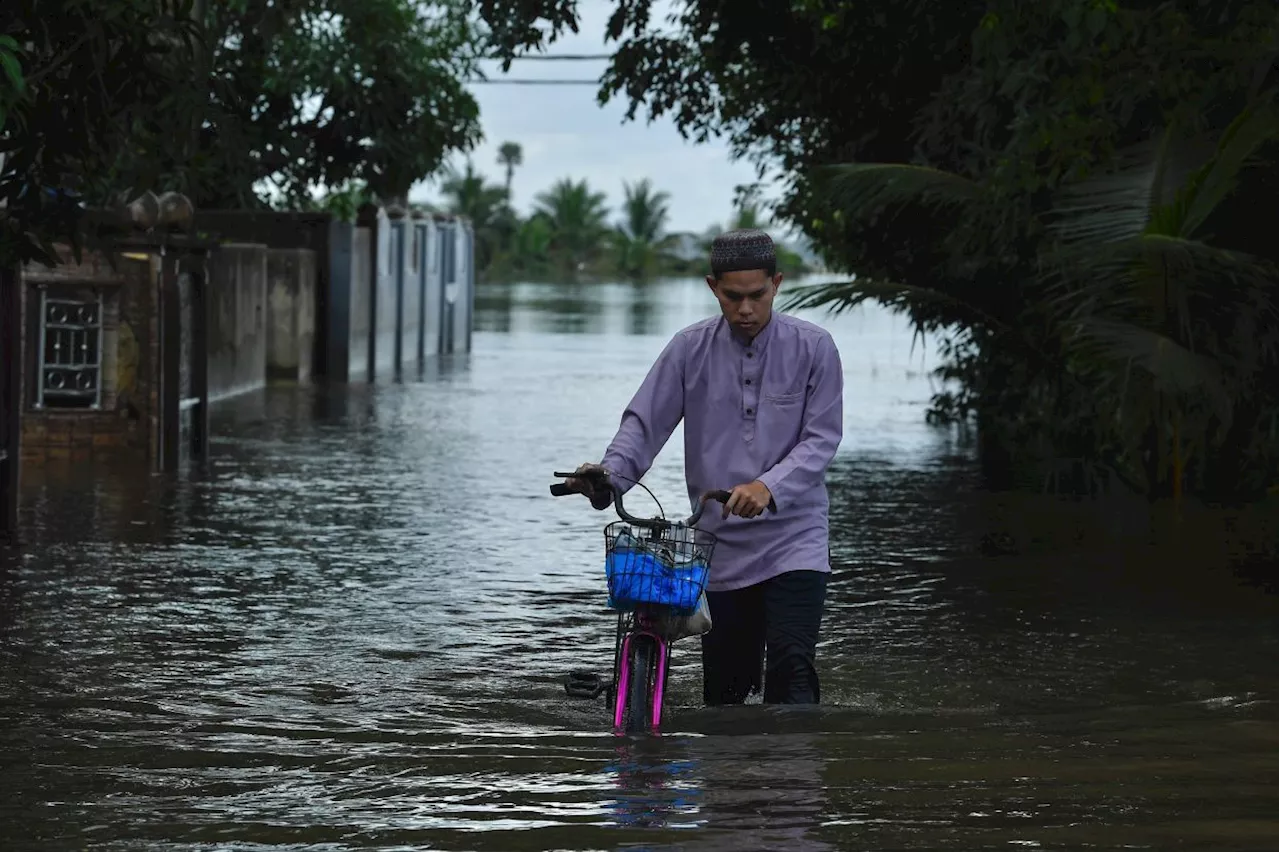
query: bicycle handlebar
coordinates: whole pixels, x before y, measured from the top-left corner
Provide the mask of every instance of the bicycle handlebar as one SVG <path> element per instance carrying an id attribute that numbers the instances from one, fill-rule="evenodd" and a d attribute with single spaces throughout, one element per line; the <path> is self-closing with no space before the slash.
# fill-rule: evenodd
<path id="1" fill-rule="evenodd" d="M 577 479 L 592 480 L 609 488 L 612 493 L 614 507 L 620 519 L 635 526 L 653 528 L 662 528 L 672 526 L 674 522 L 663 519 L 641 519 L 629 514 L 623 506 L 622 492 L 609 478 L 606 472 L 593 470 L 582 473 L 574 473 L 554 472 L 553 476 L 564 479 Z M 701 518 L 707 504 L 712 501 L 726 503 L 730 497 L 730 492 L 723 490 L 713 490 L 704 493 L 699 499 L 693 514 L 681 524 L 687 527 L 695 526 Z M 569 496 L 580 492 L 570 489 L 566 483 L 557 483 L 550 486 L 551 497 Z"/>

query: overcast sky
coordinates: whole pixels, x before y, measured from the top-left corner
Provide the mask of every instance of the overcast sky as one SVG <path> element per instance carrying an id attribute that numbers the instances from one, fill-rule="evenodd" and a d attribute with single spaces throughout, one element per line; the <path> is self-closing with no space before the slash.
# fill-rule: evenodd
<path id="1" fill-rule="evenodd" d="M 529 86 L 496 84 L 472 84 L 470 88 L 479 103 L 485 139 L 471 157 L 478 171 L 499 183 L 505 172 L 497 163 L 498 146 L 509 140 L 522 145 L 524 164 L 516 170 L 513 182 L 513 205 L 521 214 L 528 214 L 535 196 L 561 178 L 586 179 L 594 190 L 606 192 L 613 222 L 617 217 L 623 182 L 648 177 L 655 186 L 671 195 L 669 230 L 701 232 L 713 224 L 724 224 L 731 214 L 735 186 L 755 181 L 755 170 L 749 163 L 732 161 L 724 141 L 712 141 L 702 145 L 684 142 L 668 118 L 647 125 L 643 118 L 624 123 L 625 103 L 616 100 L 601 108 L 597 103 L 595 86 Z M 571 33 L 548 48 L 547 54 L 595 54 L 612 52 L 603 37 L 606 22 L 615 4 L 610 0 L 584 0 L 580 5 L 583 20 L 578 36 Z M 558 62 L 515 61 L 507 77 L 596 79 L 605 71 L 606 61 Z M 417 186 L 411 194 L 415 200 L 437 200 L 436 187 L 428 184 Z M 485 70 L 492 80 L 502 79 L 498 63 L 487 63 Z M 669 3 L 654 4 L 664 15 Z"/>

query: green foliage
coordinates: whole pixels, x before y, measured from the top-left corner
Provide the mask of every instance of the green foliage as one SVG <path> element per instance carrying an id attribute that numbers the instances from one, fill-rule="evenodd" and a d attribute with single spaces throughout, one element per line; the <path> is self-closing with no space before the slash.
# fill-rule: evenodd
<path id="1" fill-rule="evenodd" d="M 564 272 L 574 273 L 585 270 L 599 256 L 609 231 L 607 224 L 608 212 L 605 194 L 591 190 L 585 180 L 576 182 L 568 178 L 559 181 L 546 191 L 536 196 L 535 211 L 547 218 L 551 231 L 551 248 L 562 263 Z"/>
<path id="2" fill-rule="evenodd" d="M 470 149 L 479 140 L 478 107 L 461 82 L 474 74 L 483 39 L 469 4 L 453 0 L 225 0 L 10 0 L 0 5 L 0 227 L 0 263 L 50 257 L 51 241 L 79 237 L 84 204 L 109 206 L 146 189 L 184 191 L 200 207 L 279 206 L 308 209 L 322 190 L 341 211 L 361 193 L 385 198 L 405 195 L 412 184 L 436 171 L 448 152 Z"/>
<path id="3" fill-rule="evenodd" d="M 361 207 L 366 204 L 375 202 L 374 195 L 363 182 L 351 181 L 339 187 L 330 189 L 319 201 L 312 205 L 307 205 L 306 209 L 314 209 L 331 213 L 342 221 L 349 222 L 355 221 Z"/>
<path id="4" fill-rule="evenodd" d="M 523 154 L 522 147 L 517 143 L 508 141 L 503 143 L 499 149 L 498 162 L 505 170 L 505 189 L 509 199 L 515 168 L 523 164 Z"/>
<path id="5" fill-rule="evenodd" d="M 801 293 L 797 303 L 846 309 L 870 297 L 913 314 L 922 325 L 966 327 L 969 347 L 947 367 L 947 377 L 961 380 L 977 393 L 946 397 L 935 414 L 947 420 L 975 415 L 1007 443 L 1036 447 L 1043 467 L 1072 457 L 1150 493 L 1178 495 L 1185 485 L 1201 493 L 1261 493 L 1271 485 L 1276 434 L 1274 377 L 1277 367 L 1276 251 L 1258 256 L 1225 243 L 1206 226 L 1227 221 L 1257 201 L 1239 192 L 1246 179 L 1274 187 L 1276 123 L 1274 92 L 1268 92 L 1227 126 L 1215 149 L 1170 132 L 1161 141 L 1118 152 L 1118 168 L 1059 187 L 1039 218 L 1045 236 L 1018 289 L 967 291 L 949 282 L 962 279 L 964 269 L 944 269 L 938 284 L 921 286 L 865 281 L 815 287 Z M 990 220 L 999 199 L 959 176 L 914 167 L 865 165 L 841 170 L 830 185 L 845 214 L 855 220 L 881 215 L 886 208 L 951 209 L 950 231 L 963 230 L 966 222 Z"/>
<path id="6" fill-rule="evenodd" d="M 461 82 L 474 74 L 480 34 L 472 28 L 466 3 L 424 3 L 413 0 L 238 0 L 211 4 L 207 23 L 210 43 L 210 106 L 203 125 L 198 153 L 187 169 L 193 170 L 192 195 L 201 206 L 243 206 L 269 199 L 282 206 L 297 206 L 318 189 L 359 181 L 380 197 L 403 195 L 413 183 L 433 173 L 451 151 L 470 149 L 479 139 L 478 107 Z"/>
<path id="7" fill-rule="evenodd" d="M 445 170 L 441 187 L 449 212 L 471 219 L 476 239 L 476 261 L 478 268 L 484 269 L 492 262 L 505 231 L 509 231 L 505 221 L 509 213 L 507 191 L 502 187 L 486 183 L 482 175 L 476 172 L 472 163 L 468 160 L 462 173 L 450 167 Z"/>
<path id="8" fill-rule="evenodd" d="M 702 243 L 689 234 L 666 232 L 670 197 L 646 179 L 624 184 L 620 217 L 613 227 L 608 225 L 609 207 L 604 193 L 593 190 L 585 180 L 563 179 L 536 197 L 535 210 L 523 220 L 512 211 L 506 188 L 488 181 L 469 161 L 462 172 L 446 168 L 440 188 L 448 211 L 471 218 L 477 237 L 477 266 L 484 276 L 492 278 L 531 277 L 627 278 L 638 281 L 665 275 L 705 275 L 710 239 L 722 229 L 714 226 Z M 807 266 L 796 253 L 778 244 L 779 268 L 790 273 L 807 272 Z M 758 208 L 738 206 L 734 222 L 757 222 Z M 701 251 L 694 257 L 681 256 L 676 250 L 681 243 Z"/>
<path id="9" fill-rule="evenodd" d="M 52 240 L 77 235 L 82 195 L 88 193 L 94 177 L 110 175 L 118 188 L 154 186 L 161 175 L 150 152 L 185 144 L 200 105 L 193 82 L 200 42 L 190 3 L 180 0 L 6 0 L 0 8 L 0 182 L 0 264 L 53 260 Z M 129 151 L 128 164 L 121 165 L 121 151 Z"/>
<path id="10" fill-rule="evenodd" d="M 632 184 L 624 184 L 623 218 L 615 228 L 613 238 L 617 269 L 625 276 L 636 279 L 648 278 L 668 257 L 675 237 L 664 232 L 669 214 L 669 194 L 654 190 L 648 179 L 642 179 Z"/>
<path id="11" fill-rule="evenodd" d="M 776 214 L 802 228 L 829 265 L 857 275 L 853 281 L 800 295 L 808 303 L 846 307 L 870 297 L 909 312 L 920 328 L 943 332 L 946 387 L 930 415 L 940 421 L 977 417 L 989 469 L 1074 470 L 1073 487 L 1091 487 L 1102 474 L 1151 494 L 1254 494 L 1275 482 L 1275 233 L 1258 208 L 1272 209 L 1276 190 L 1275 116 L 1251 105 L 1275 102 L 1277 7 L 1261 0 L 977 0 L 876 3 L 682 0 L 671 21 L 652 21 L 650 1 L 617 3 L 606 34 L 619 42 L 600 97 L 623 97 L 633 114 L 670 115 L 689 138 L 725 135 L 735 151 L 780 174 L 785 185 Z M 507 15 L 499 35 L 508 51 L 539 42 L 532 20 L 554 32 L 576 22 L 576 4 L 563 0 L 513 0 L 484 4 L 486 15 Z M 1151 139 L 1154 128 L 1168 128 L 1164 141 Z"/>

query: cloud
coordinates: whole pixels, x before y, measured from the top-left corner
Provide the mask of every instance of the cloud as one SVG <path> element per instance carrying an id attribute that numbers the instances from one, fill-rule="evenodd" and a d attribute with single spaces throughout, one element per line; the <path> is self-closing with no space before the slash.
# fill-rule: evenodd
<path id="1" fill-rule="evenodd" d="M 497 161 L 498 147 L 508 140 L 522 145 L 524 164 L 515 170 L 512 189 L 514 207 L 523 214 L 529 211 L 536 195 L 561 178 L 586 179 L 594 190 L 605 192 L 615 219 L 624 182 L 648 177 L 655 187 L 670 194 L 670 230 L 702 232 L 712 224 L 723 224 L 731 215 L 735 186 L 756 181 L 753 164 L 733 161 L 726 144 L 716 139 L 698 146 L 681 138 L 670 118 L 647 123 L 642 113 L 635 122 L 624 122 L 626 106 L 621 100 L 598 105 L 595 86 L 473 84 L 469 87 L 479 103 L 485 140 L 470 156 L 477 169 L 495 181 L 503 180 L 504 171 Z M 609 0 L 582 2 L 582 25 L 578 34 L 570 34 L 549 48 L 547 54 L 595 54 L 612 52 L 603 39 L 605 24 L 615 4 Z M 515 61 L 507 77 L 527 79 L 596 79 L 608 64 L 604 61 L 562 62 Z M 410 194 L 416 199 L 437 199 L 436 187 L 424 183 Z M 492 80 L 504 77 L 496 62 L 485 69 Z M 654 20 L 660 20 L 668 4 L 660 4 Z"/>

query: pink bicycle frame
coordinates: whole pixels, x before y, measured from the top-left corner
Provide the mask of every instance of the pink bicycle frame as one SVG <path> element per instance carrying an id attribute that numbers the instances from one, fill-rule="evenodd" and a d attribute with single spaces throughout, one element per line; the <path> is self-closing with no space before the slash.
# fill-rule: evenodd
<path id="1" fill-rule="evenodd" d="M 648 629 L 640 628 L 627 633 L 623 638 L 615 697 L 614 716 L 614 729 L 621 731 L 624 725 L 626 706 L 630 683 L 630 652 L 632 639 L 637 636 L 645 636 L 652 639 L 657 650 L 657 655 L 654 686 L 651 697 L 650 716 L 650 730 L 657 731 L 661 723 L 668 658 L 668 645 L 662 638 Z"/>

